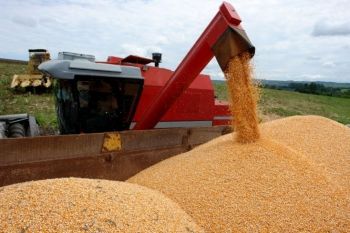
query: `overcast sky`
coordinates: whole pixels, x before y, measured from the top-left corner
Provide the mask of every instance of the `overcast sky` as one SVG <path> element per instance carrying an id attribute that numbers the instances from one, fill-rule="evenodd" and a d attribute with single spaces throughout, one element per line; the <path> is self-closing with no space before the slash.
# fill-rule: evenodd
<path id="1" fill-rule="evenodd" d="M 108 55 L 125 56 L 132 54 L 150 57 L 152 52 L 163 52 L 163 66 L 174 70 L 215 14 L 222 1 L 212 0 L 57 0 L 0 0 L 0 57 L 16 59 L 27 59 L 27 48 L 47 48 L 55 59 L 59 51 L 65 51 L 92 54 L 99 60 L 106 60 Z M 242 19 L 242 24 L 256 48 L 254 60 L 257 78 L 280 80 L 297 80 L 350 82 L 350 0 L 233 0 L 228 2 L 232 3 Z M 214 59 L 203 72 L 211 75 L 216 79 L 223 79 L 222 73 Z"/>

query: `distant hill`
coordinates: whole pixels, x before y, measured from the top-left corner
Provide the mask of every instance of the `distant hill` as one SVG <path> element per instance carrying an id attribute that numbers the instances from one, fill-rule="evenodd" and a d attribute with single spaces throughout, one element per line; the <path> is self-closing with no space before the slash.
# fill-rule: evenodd
<path id="1" fill-rule="evenodd" d="M 289 80 L 291 81 L 273 80 L 258 80 L 261 84 L 265 85 L 278 87 L 283 88 L 285 88 L 289 86 L 290 84 L 295 83 L 307 84 L 311 83 L 315 83 L 324 85 L 326 87 L 339 88 L 350 89 L 350 83 L 339 83 L 335 82 L 317 81 L 297 81 Z M 212 80 L 214 84 L 215 83 L 220 84 L 226 82 L 223 80 Z"/>
<path id="2" fill-rule="evenodd" d="M 284 87 L 288 86 L 292 83 L 306 84 L 313 83 L 321 84 L 325 86 L 325 87 L 340 88 L 350 88 L 350 83 L 339 83 L 335 82 L 317 81 L 288 81 L 270 80 L 259 80 L 262 84 L 267 85 L 274 85 L 278 87 Z"/>

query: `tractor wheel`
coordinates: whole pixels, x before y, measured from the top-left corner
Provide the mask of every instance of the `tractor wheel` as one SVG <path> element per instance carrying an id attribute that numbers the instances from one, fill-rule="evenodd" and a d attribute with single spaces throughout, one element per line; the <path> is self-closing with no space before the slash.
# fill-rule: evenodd
<path id="1" fill-rule="evenodd" d="M 25 137 L 26 133 L 25 133 L 26 131 L 24 127 L 21 123 L 14 123 L 9 126 L 8 133 L 10 138 L 18 138 Z"/>

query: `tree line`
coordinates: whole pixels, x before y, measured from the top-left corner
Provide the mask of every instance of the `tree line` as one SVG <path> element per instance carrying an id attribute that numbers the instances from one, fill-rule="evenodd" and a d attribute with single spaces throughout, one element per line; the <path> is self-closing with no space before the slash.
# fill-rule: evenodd
<path id="1" fill-rule="evenodd" d="M 285 86 L 281 86 L 265 84 L 261 85 L 265 88 L 294 91 L 302 93 L 312 94 L 319 95 L 332 96 L 337 97 L 350 98 L 350 89 L 347 89 L 335 87 L 328 87 L 322 84 L 314 82 L 306 83 L 298 83 L 292 82 Z"/>

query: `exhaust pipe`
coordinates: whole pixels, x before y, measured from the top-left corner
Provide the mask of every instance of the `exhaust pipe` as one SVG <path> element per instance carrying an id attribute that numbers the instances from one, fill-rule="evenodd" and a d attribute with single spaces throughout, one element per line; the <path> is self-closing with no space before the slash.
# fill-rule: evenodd
<path id="1" fill-rule="evenodd" d="M 162 90 L 153 103 L 145 112 L 140 120 L 136 124 L 134 129 L 150 129 L 154 127 L 173 104 L 190 85 L 215 55 L 216 59 L 224 72 L 230 59 L 246 51 L 250 52 L 251 56 L 255 54 L 255 49 L 242 27 L 240 26 L 241 20 L 234 7 L 225 1 L 220 7 L 218 12 L 202 34 L 182 61 L 167 82 Z"/>
<path id="2" fill-rule="evenodd" d="M 161 63 L 162 58 L 162 54 L 160 53 L 152 53 L 152 60 L 154 61 L 155 65 L 155 67 L 159 67 L 159 63 Z"/>

